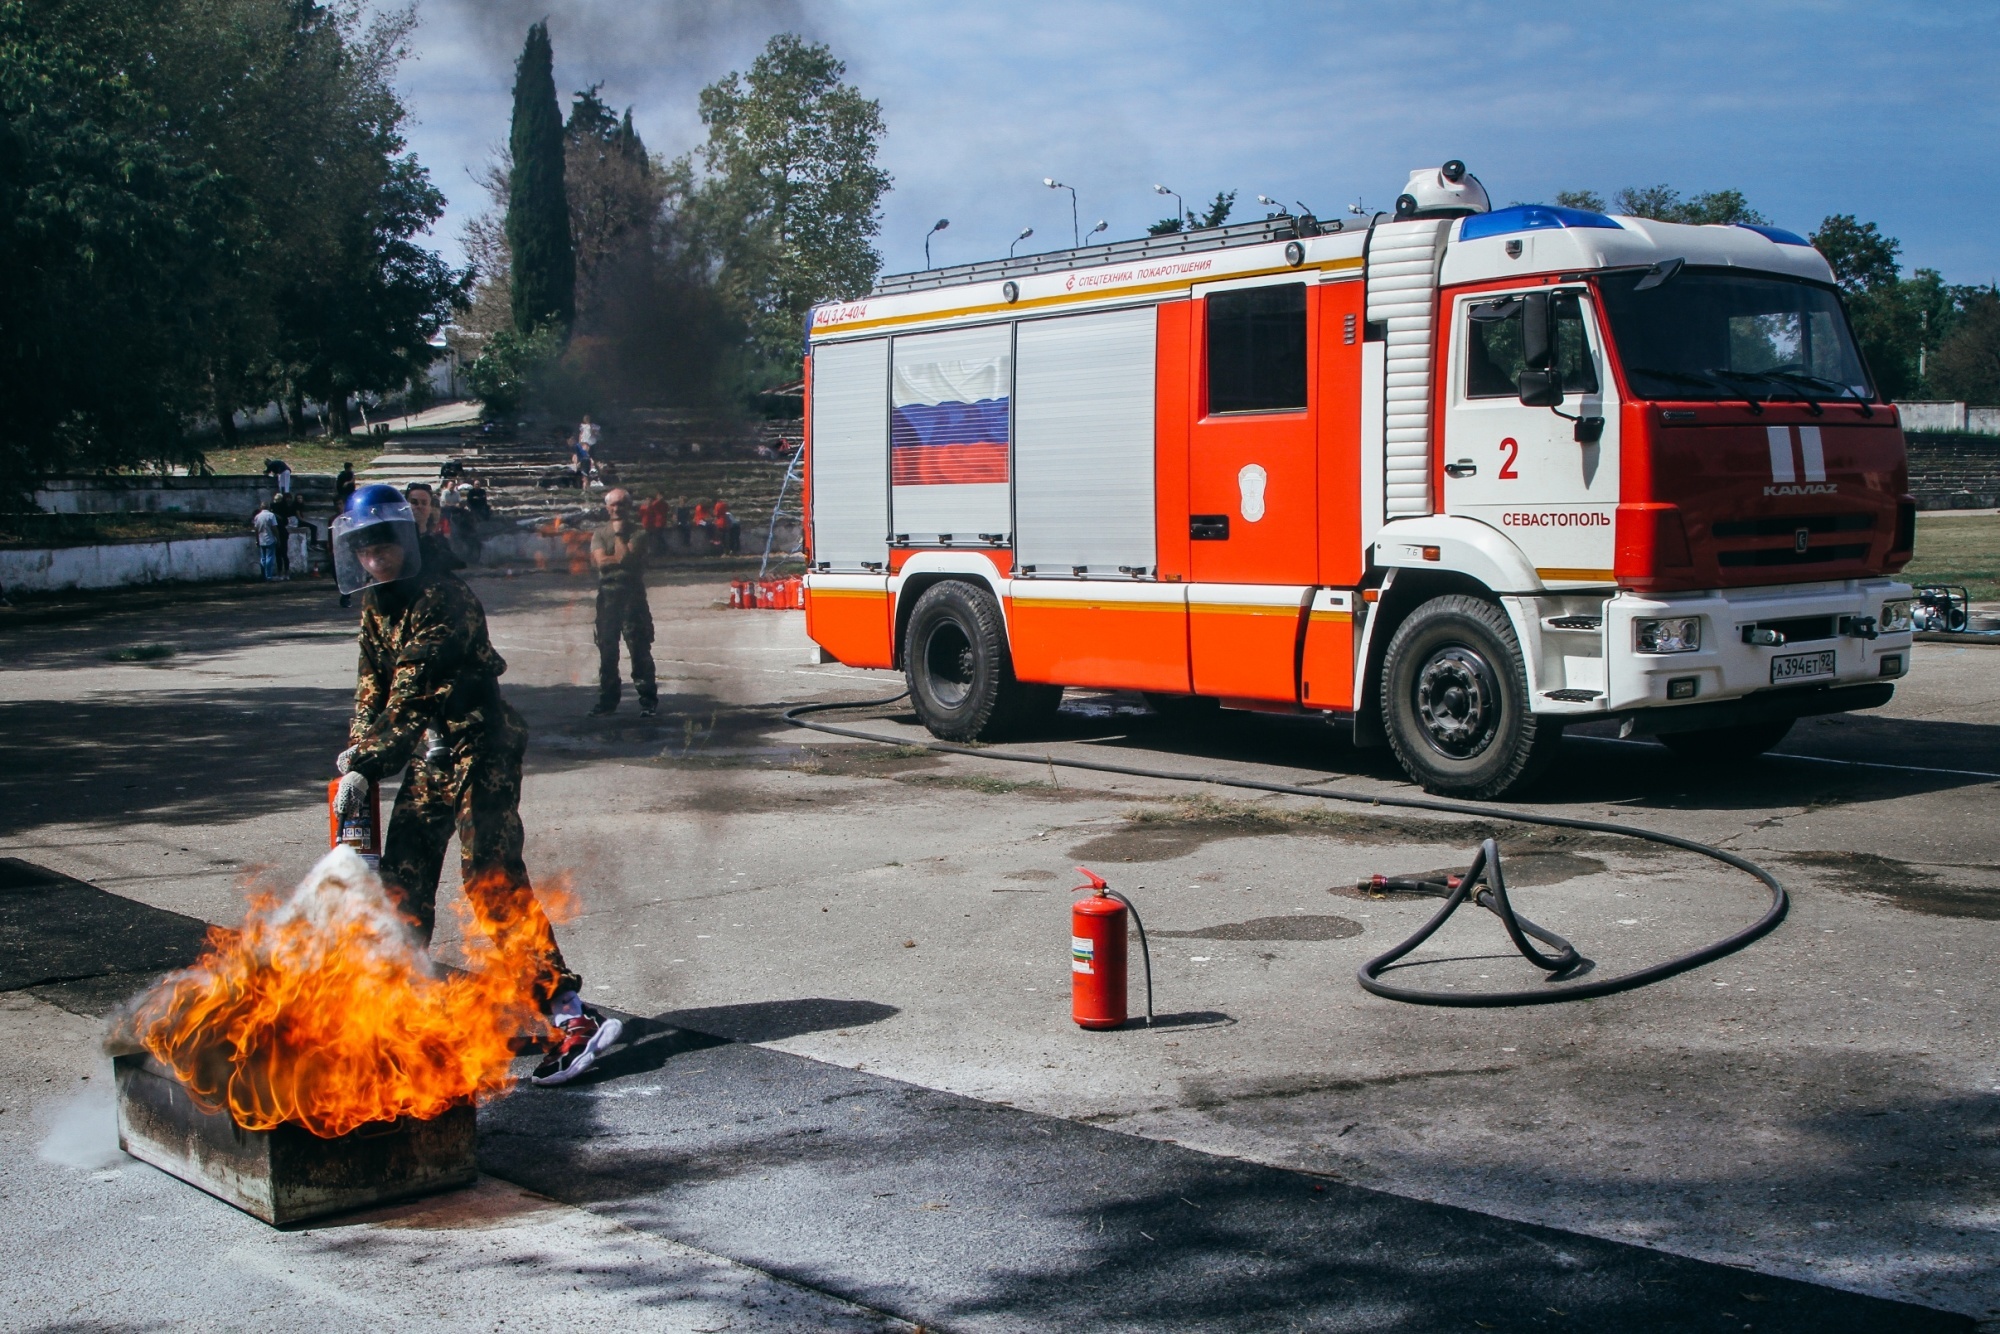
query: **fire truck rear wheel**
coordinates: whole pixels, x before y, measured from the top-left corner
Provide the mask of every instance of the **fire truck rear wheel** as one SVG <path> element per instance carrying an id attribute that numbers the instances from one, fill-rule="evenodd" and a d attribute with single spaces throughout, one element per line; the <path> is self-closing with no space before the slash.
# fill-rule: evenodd
<path id="1" fill-rule="evenodd" d="M 1021 683 L 1014 678 L 1000 607 L 985 589 L 960 580 L 937 583 L 922 594 L 911 614 L 905 633 L 903 661 L 912 701 L 920 721 L 934 736 L 951 741 L 991 740 L 1052 713 L 1061 700 L 1061 687 Z"/>
<path id="2" fill-rule="evenodd" d="M 1504 611 L 1477 597 L 1450 594 L 1421 604 L 1399 626 L 1386 653 L 1382 673 L 1382 711 L 1389 742 L 1404 770 L 1428 792 L 1462 798 L 1495 799 L 1516 791 L 1534 780 L 1553 758 L 1561 736 L 1560 725 L 1532 714 L 1522 653 Z"/>
<path id="3" fill-rule="evenodd" d="M 1658 739 L 1674 754 L 1684 760 L 1702 763 L 1724 762 L 1751 759 L 1766 752 L 1781 741 L 1791 729 L 1794 720 L 1785 719 L 1724 728 L 1662 734 Z"/>

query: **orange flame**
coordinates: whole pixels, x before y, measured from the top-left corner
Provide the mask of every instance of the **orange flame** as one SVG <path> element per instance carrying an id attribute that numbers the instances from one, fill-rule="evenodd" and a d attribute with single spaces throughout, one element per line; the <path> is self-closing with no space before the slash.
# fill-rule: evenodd
<path id="1" fill-rule="evenodd" d="M 127 1021 L 133 1038 L 177 1075 L 197 1104 L 211 1111 L 225 1110 L 246 1130 L 267 1130 L 289 1121 L 325 1138 L 400 1116 L 431 1119 L 459 1102 L 508 1090 L 517 1037 L 552 1033 L 538 1006 L 538 988 L 545 983 L 546 922 L 524 894 L 533 922 L 483 924 L 490 939 L 467 938 L 467 972 L 443 972 L 432 963 L 371 868 L 344 846 L 329 853 L 290 895 L 262 894 L 254 898 L 239 931 L 211 928 L 209 948 L 194 967 L 168 976 L 135 1002 Z"/>

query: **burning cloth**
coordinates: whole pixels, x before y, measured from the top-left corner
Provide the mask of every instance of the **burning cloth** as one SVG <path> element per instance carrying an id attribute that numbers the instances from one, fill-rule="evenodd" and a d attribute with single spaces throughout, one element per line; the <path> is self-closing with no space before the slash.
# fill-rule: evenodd
<path id="1" fill-rule="evenodd" d="M 191 968 L 168 975 L 129 1005 L 119 1035 L 170 1068 L 202 1108 L 228 1113 L 245 1130 L 267 1130 L 289 1121 L 325 1138 L 402 1116 L 430 1120 L 458 1102 L 509 1088 L 517 1038 L 552 1034 L 537 1002 L 544 966 L 537 933 L 486 929 L 485 940 L 466 935 L 469 972 L 445 971 L 435 965 L 375 873 L 357 853 L 343 846 L 326 854 L 290 895 L 259 894 L 236 931 L 211 927 L 209 948 Z"/>

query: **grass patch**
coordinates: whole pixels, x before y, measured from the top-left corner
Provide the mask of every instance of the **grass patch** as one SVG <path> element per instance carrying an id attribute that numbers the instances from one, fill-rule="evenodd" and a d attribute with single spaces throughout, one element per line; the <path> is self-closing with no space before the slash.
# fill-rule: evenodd
<path id="1" fill-rule="evenodd" d="M 119 663 L 137 663 L 158 661 L 176 656 L 177 650 L 170 645 L 158 643 L 147 643 L 116 648 L 105 653 L 105 659 Z"/>
<path id="2" fill-rule="evenodd" d="M 1925 512 L 1918 515 L 1915 557 L 1900 576 L 1911 583 L 1940 583 L 1965 586 L 1973 599 L 1984 600 L 2000 599 L 2000 516 Z"/>
<path id="3" fill-rule="evenodd" d="M 358 470 L 388 449 L 387 441 L 362 435 L 350 437 L 295 440 L 272 440 L 236 449 L 213 449 L 204 452 L 209 469 L 215 474 L 232 476 L 263 475 L 265 459 L 283 459 L 297 474 L 337 474 L 343 462 L 351 462 Z M 445 443 L 456 445 L 456 430 Z"/>

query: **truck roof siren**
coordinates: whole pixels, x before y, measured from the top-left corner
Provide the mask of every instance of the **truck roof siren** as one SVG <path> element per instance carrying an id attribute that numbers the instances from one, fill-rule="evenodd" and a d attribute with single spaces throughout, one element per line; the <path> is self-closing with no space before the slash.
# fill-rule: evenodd
<path id="1" fill-rule="evenodd" d="M 1454 159 L 1435 169 L 1419 169 L 1412 172 L 1403 192 L 1396 200 L 1395 215 L 1398 220 L 1429 218 L 1449 218 L 1490 211 L 1491 204 L 1483 185 L 1467 171 L 1464 162 Z"/>

